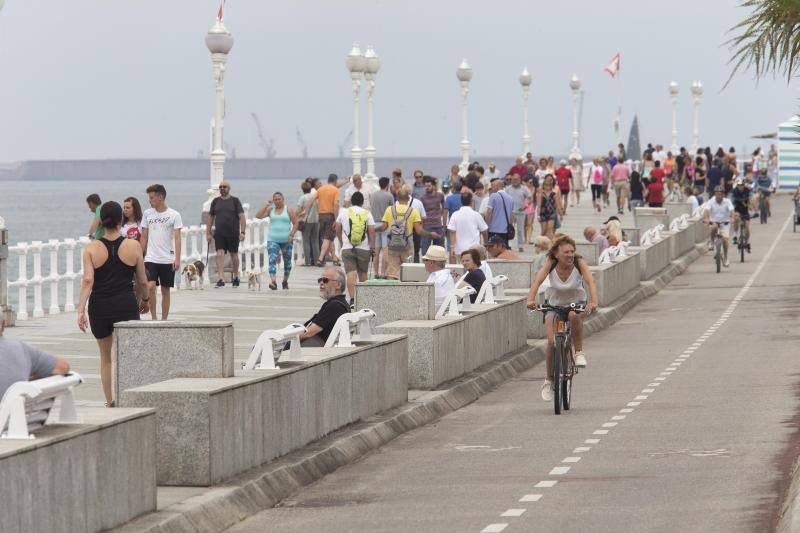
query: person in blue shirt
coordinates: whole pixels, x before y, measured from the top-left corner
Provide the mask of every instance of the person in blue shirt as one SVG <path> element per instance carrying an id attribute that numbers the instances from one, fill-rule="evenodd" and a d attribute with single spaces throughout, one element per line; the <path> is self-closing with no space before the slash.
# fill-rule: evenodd
<path id="1" fill-rule="evenodd" d="M 760 170 L 757 178 L 755 179 L 754 186 L 756 193 L 764 196 L 766 209 L 769 217 L 771 213 L 770 197 L 774 188 L 774 184 L 772 180 L 768 175 L 766 170 Z"/>
<path id="2" fill-rule="evenodd" d="M 498 178 L 491 180 L 492 189 L 492 193 L 489 198 L 487 211 L 485 218 L 488 225 L 488 238 L 496 235 L 502 238 L 506 244 L 506 248 L 510 248 L 508 231 L 513 222 L 514 199 L 507 193 L 503 189 L 504 181 Z"/>
<path id="3" fill-rule="evenodd" d="M 448 222 L 452 215 L 461 208 L 461 193 L 463 186 L 462 182 L 459 180 L 452 181 L 452 193 L 446 196 L 444 204 L 444 207 L 447 211 L 447 217 L 444 223 L 444 227 L 447 227 Z M 449 232 L 445 230 L 446 238 L 446 245 L 448 252 L 452 250 L 451 245 Z"/>

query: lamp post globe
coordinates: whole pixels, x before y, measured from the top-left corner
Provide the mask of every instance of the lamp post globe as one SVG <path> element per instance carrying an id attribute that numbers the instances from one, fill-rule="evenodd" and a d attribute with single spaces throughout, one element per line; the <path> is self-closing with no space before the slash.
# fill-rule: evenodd
<path id="1" fill-rule="evenodd" d="M 367 163 L 367 172 L 364 178 L 365 182 L 376 186 L 377 177 L 375 173 L 375 158 L 376 150 L 374 145 L 373 136 L 374 127 L 373 123 L 374 111 L 374 98 L 375 82 L 380 66 L 380 58 L 375 52 L 372 46 L 368 46 L 364 56 L 364 73 L 367 83 L 368 106 L 367 109 L 367 145 L 365 152 Z"/>
<path id="2" fill-rule="evenodd" d="M 462 140 L 460 144 L 462 155 L 462 160 L 460 165 L 459 174 L 462 178 L 467 175 L 467 169 L 469 165 L 470 143 L 468 139 L 468 107 L 469 85 L 473 75 L 472 69 L 464 58 L 457 69 L 456 74 L 461 86 L 462 104 Z"/>
<path id="3" fill-rule="evenodd" d="M 210 162 L 210 187 L 208 191 L 208 198 L 203 206 L 204 219 L 210 208 L 211 202 L 219 193 L 219 185 L 224 179 L 224 167 L 226 156 L 223 137 L 225 110 L 224 79 L 228 55 L 234 44 L 234 39 L 226 27 L 222 18 L 218 17 L 214 24 L 205 36 L 205 43 L 212 57 L 213 73 L 215 85 L 215 96 L 214 117 L 212 121 L 212 128 Z"/>
<path id="4" fill-rule="evenodd" d="M 366 60 L 360 49 L 358 43 L 354 43 L 346 58 L 345 64 L 351 76 L 353 95 L 353 146 L 351 152 L 353 167 L 353 174 L 361 174 L 361 163 L 362 151 L 360 147 L 359 122 L 359 105 L 361 81 L 366 65 Z"/>

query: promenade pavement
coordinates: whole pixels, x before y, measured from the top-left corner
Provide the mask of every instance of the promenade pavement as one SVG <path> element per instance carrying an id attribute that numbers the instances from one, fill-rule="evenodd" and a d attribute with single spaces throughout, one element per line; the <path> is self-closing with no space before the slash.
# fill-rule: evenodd
<path id="1" fill-rule="evenodd" d="M 173 291 L 170 319 L 199 321 L 230 320 L 234 325 L 236 365 L 238 369 L 246 359 L 260 333 L 267 329 L 279 328 L 293 322 L 305 323 L 322 305 L 316 281 L 323 269 L 315 267 L 295 266 L 292 271 L 289 290 L 272 291 L 268 289 L 268 275 L 263 275 L 261 292 L 248 290 L 245 282 L 237 289 L 227 286 L 222 289 L 207 288 L 203 290 Z M 77 326 L 77 313 L 64 313 L 58 315 L 18 322 L 16 326 L 6 330 L 6 337 L 28 342 L 52 353 L 65 357 L 75 371 L 81 373 L 86 382 L 75 390 L 79 405 L 100 405 L 104 403 L 99 374 L 99 353 L 96 342 L 90 333 L 81 333 Z M 588 224 L 599 225 L 616 211 L 610 208 L 599 214 L 592 210 L 590 197 L 585 194 L 579 207 L 569 208 L 561 230 L 573 235 L 577 239 L 582 239 L 582 230 Z M 523 257 L 532 258 L 534 247 L 526 245 Z M 632 215 L 627 213 L 621 219 L 628 218 L 632 225 Z M 534 228 L 538 234 L 540 228 L 537 223 Z M 279 268 L 279 280 L 283 269 Z M 149 315 L 141 317 L 149 321 Z M 165 358 L 169 351 L 165 346 Z"/>
<path id="2" fill-rule="evenodd" d="M 545 370 L 543 363 L 438 422 L 403 435 L 357 463 L 343 467 L 273 508 L 264 511 L 228 530 L 237 533 L 252 533 L 275 529 L 282 531 L 481 532 L 519 531 L 578 532 L 662 531 L 705 532 L 772 531 L 796 453 L 800 381 L 797 323 L 800 295 L 796 266 L 800 234 L 791 232 L 789 200 L 780 196 L 774 200 L 774 216 L 767 225 L 753 224 L 753 253 L 717 275 L 709 255 L 703 256 L 658 294 L 640 304 L 613 326 L 588 338 L 588 367 L 576 377 L 572 411 L 555 417 L 551 402 L 541 401 L 539 389 Z"/>

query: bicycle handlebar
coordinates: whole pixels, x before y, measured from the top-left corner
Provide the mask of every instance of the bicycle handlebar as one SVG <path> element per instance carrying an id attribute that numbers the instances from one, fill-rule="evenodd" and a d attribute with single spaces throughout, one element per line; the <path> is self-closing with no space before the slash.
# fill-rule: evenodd
<path id="1" fill-rule="evenodd" d="M 544 312 L 549 311 L 554 311 L 566 314 L 572 311 L 579 313 L 584 311 L 586 307 L 581 304 L 572 303 L 568 306 L 555 306 L 548 304 L 544 304 L 537 306 L 536 310 Z"/>

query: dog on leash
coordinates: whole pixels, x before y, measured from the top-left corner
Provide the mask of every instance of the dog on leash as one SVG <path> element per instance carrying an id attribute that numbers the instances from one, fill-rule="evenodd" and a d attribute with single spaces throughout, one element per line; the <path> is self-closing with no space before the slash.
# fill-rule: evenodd
<path id="1" fill-rule="evenodd" d="M 198 260 L 185 266 L 182 272 L 186 281 L 186 287 L 190 289 L 203 289 L 203 274 L 206 266 L 200 261 Z"/>
<path id="2" fill-rule="evenodd" d="M 248 285 L 248 290 L 256 291 L 255 290 L 261 291 L 261 273 L 253 271 L 246 271 L 244 273 L 247 279 Z"/>

